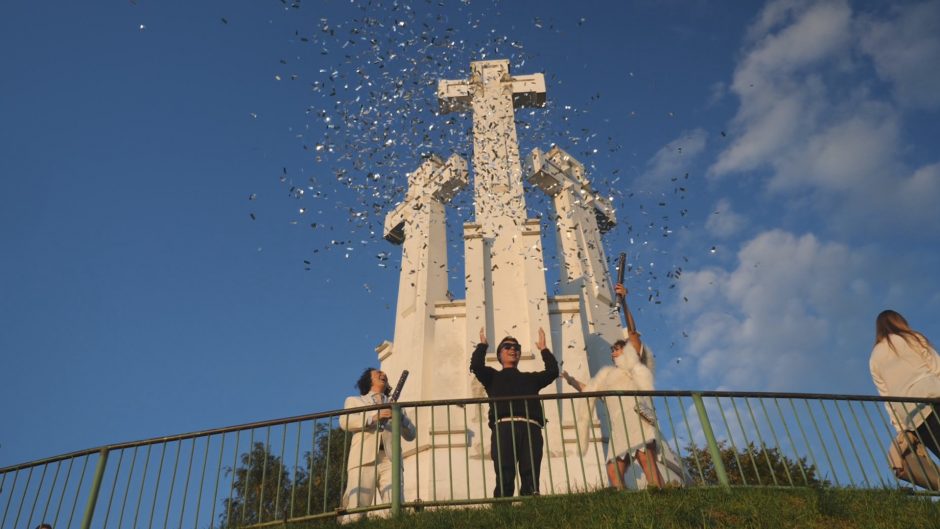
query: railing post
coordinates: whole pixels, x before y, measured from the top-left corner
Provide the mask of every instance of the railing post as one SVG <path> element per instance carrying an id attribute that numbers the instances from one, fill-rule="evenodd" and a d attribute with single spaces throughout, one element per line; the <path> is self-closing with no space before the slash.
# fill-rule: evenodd
<path id="1" fill-rule="evenodd" d="M 692 397 L 703 431 L 718 481 L 721 486 L 725 489 L 730 489 L 730 483 L 721 456 L 720 450 L 709 421 L 701 394 L 699 393 L 692 393 Z"/>
<path id="2" fill-rule="evenodd" d="M 402 492 L 401 426 L 401 408 L 399 404 L 393 403 L 391 407 L 392 414 L 391 423 L 392 430 L 391 435 L 391 471 L 392 475 L 391 506 L 391 515 L 396 518 L 401 514 Z"/>
<path id="3" fill-rule="evenodd" d="M 99 453 L 99 459 L 97 463 L 96 469 L 88 499 L 80 529 L 89 529 L 91 524 L 102 480 L 106 467 L 109 450 L 106 448 L 102 448 Z"/>

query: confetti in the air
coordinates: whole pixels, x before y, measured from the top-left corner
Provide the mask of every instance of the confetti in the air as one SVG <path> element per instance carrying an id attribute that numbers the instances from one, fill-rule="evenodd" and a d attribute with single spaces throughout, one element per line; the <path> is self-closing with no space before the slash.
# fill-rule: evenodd
<path id="1" fill-rule="evenodd" d="M 558 77 L 558 66 L 541 60 L 538 46 L 517 35 L 505 35 L 488 24 L 504 9 L 496 0 L 458 3 L 455 16 L 442 17 L 431 5 L 396 2 L 381 5 L 365 0 L 351 0 L 351 17 L 331 19 L 306 4 L 286 1 L 283 8 L 295 25 L 285 39 L 289 49 L 270 60 L 270 74 L 287 95 L 302 83 L 305 95 L 297 103 L 296 120 L 285 127 L 305 158 L 303 165 L 280 168 L 276 175 L 294 218 L 287 224 L 304 228 L 310 250 L 302 257 L 308 270 L 321 258 L 362 259 L 374 256 L 376 267 L 397 275 L 401 252 L 384 239 L 386 217 L 406 196 L 409 175 L 432 153 L 446 158 L 452 153 L 472 161 L 471 115 L 464 113 L 440 114 L 436 93 L 438 80 L 468 78 L 471 60 L 508 59 L 511 74 L 545 73 L 548 94 L 545 108 L 517 109 L 515 116 L 521 156 L 537 147 L 545 151 L 558 144 L 584 165 L 592 188 L 610 201 L 616 212 L 618 224 L 604 237 L 608 259 L 625 249 L 630 254 L 629 280 L 638 302 L 660 305 L 681 278 L 683 257 L 671 252 L 683 238 L 689 217 L 686 198 L 694 189 L 686 172 L 669 176 L 670 189 L 635 187 L 639 179 L 628 147 L 636 138 L 604 135 L 601 122 L 615 118 L 592 113 L 593 108 L 615 98 L 597 89 L 585 90 L 579 99 L 558 96 L 560 85 L 578 80 Z M 473 220 L 474 210 L 472 183 L 447 205 L 448 273 L 459 290 L 463 281 L 463 223 Z M 533 34 L 590 31 L 590 19 L 581 15 L 560 22 L 543 16 L 528 19 Z M 560 261 L 554 250 L 554 226 L 549 223 L 542 228 L 547 285 L 557 290 Z M 552 218 L 556 214 L 550 197 L 528 188 L 525 197 L 529 217 Z M 680 120 L 675 110 L 649 111 L 663 121 Z M 259 118 L 263 105 L 246 111 L 253 120 Z M 638 118 L 638 110 L 619 115 L 620 120 Z M 623 75 L 632 80 L 643 72 L 628 71 Z M 365 246 L 368 253 L 354 251 Z M 681 148 L 672 153 L 682 157 Z"/>

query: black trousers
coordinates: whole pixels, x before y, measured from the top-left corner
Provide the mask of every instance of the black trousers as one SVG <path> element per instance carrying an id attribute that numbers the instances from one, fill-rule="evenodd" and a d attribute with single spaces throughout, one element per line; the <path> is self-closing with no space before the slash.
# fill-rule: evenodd
<path id="1" fill-rule="evenodd" d="M 541 462 L 543 454 L 543 440 L 541 427 L 528 421 L 497 422 L 491 433 L 491 456 L 493 460 L 497 478 L 497 482 L 494 491 L 494 497 L 510 497 L 514 495 L 516 468 L 517 464 L 521 482 L 520 495 L 538 494 L 538 490 Z"/>
<path id="2" fill-rule="evenodd" d="M 935 405 L 932 412 L 922 424 L 916 429 L 916 433 L 927 448 L 936 455 L 940 459 L 940 414 L 940 410 Z"/>

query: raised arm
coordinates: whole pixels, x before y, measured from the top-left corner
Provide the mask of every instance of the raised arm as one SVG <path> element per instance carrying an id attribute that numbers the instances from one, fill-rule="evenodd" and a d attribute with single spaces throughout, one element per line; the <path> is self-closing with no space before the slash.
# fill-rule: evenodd
<path id="1" fill-rule="evenodd" d="M 472 353 L 470 365 L 470 370 L 485 388 L 489 386 L 496 371 L 492 368 L 485 365 L 485 356 L 488 346 L 484 330 L 481 329 L 480 334 L 481 340 Z"/>
<path id="2" fill-rule="evenodd" d="M 636 330 L 636 326 L 631 312 L 627 309 L 625 309 L 628 324 L 627 327 L 627 339 L 633 346 L 635 351 L 643 351 L 643 344 L 640 338 L 640 333 Z M 628 292 L 622 283 L 617 283 L 614 288 L 616 294 L 624 299 L 624 309 L 626 306 L 626 297 Z"/>
<path id="3" fill-rule="evenodd" d="M 643 363 L 643 357 L 646 353 L 643 343 L 640 336 L 639 332 L 628 332 L 628 336 L 627 338 L 633 347 L 635 351 L 639 351 L 639 357 Z"/>
<path id="4" fill-rule="evenodd" d="M 539 380 L 542 387 L 549 385 L 559 377 L 559 369 L 557 361 L 551 351 L 547 348 L 546 343 L 545 334 L 542 328 L 538 329 L 538 339 L 536 343 L 536 348 L 540 350 L 545 369 L 539 373 Z"/>
<path id="5" fill-rule="evenodd" d="M 645 365 L 651 372 L 655 374 L 656 369 L 655 362 L 655 356 L 649 347 L 643 344 L 640 356 L 641 363 Z"/>

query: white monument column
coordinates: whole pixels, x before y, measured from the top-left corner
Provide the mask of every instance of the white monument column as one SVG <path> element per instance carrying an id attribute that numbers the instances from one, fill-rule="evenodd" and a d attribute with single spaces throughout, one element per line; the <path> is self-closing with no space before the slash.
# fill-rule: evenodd
<path id="1" fill-rule="evenodd" d="M 385 343 L 376 349 L 383 368 L 392 379 L 406 369 L 411 372 L 401 400 L 419 400 L 429 398 L 428 384 L 433 381 L 436 357 L 434 343 L 434 321 L 431 317 L 435 302 L 446 299 L 448 270 L 447 263 L 446 219 L 444 206 L 468 181 L 467 162 L 458 155 L 452 155 L 446 162 L 436 155 L 431 155 L 416 171 L 408 175 L 408 187 L 405 200 L 386 216 L 384 238 L 403 247 L 394 339 L 392 344 Z"/>
<path id="2" fill-rule="evenodd" d="M 543 74 L 510 76 L 508 60 L 471 62 L 471 77 L 465 80 L 439 82 L 438 93 L 442 113 L 454 111 L 472 111 L 475 222 L 465 225 L 466 311 L 466 331 L 468 340 L 476 340 L 481 327 L 485 328 L 490 342 L 495 344 L 506 335 L 515 336 L 523 346 L 523 359 L 519 368 L 532 371 L 542 369 L 540 354 L 532 350 L 538 327 L 546 329 L 549 348 L 553 343 L 549 325 L 539 221 L 527 218 L 523 193 L 522 171 L 514 119 L 514 109 L 523 106 L 544 106 L 545 88 Z M 472 392 L 478 396 L 483 390 L 473 381 Z M 495 351 L 491 351 L 489 361 L 495 363 Z M 465 355 L 469 363 L 469 349 Z"/>
<path id="3" fill-rule="evenodd" d="M 474 221 L 463 225 L 466 299 L 448 297 L 448 280 L 445 205 L 467 182 L 467 162 L 455 155 L 445 162 L 434 155 L 409 177 L 406 197 L 385 220 L 385 238 L 403 247 L 394 338 L 375 349 L 383 369 L 393 378 L 407 368 L 411 373 L 401 401 L 422 401 L 486 396 L 482 387 L 468 371 L 471 352 L 483 327 L 493 348 L 503 336 L 512 335 L 523 345 L 521 371 L 542 371 L 541 356 L 533 350 L 538 328 L 544 328 L 549 348 L 567 370 L 584 381 L 608 361 L 610 344 L 623 337 L 601 240 L 601 232 L 615 222 L 612 207 L 591 189 L 581 164 L 559 148 L 533 154 L 530 180 L 553 198 L 559 258 L 563 267 L 561 293 L 550 298 L 547 291 L 539 220 L 527 217 L 523 189 L 523 176 L 514 120 L 514 108 L 545 104 L 545 87 L 543 75 L 510 76 L 508 60 L 472 62 L 470 79 L 439 82 L 438 93 L 442 112 L 472 112 L 474 193 Z M 437 500 L 488 496 L 496 479 L 489 458 L 489 431 L 485 419 L 486 405 L 448 406 L 423 407 L 415 415 L 417 440 L 403 444 L 406 499 Z M 603 458 L 583 456 L 571 418 L 571 402 L 549 401 L 544 405 L 546 420 L 546 451 L 541 476 L 543 492 L 606 486 Z M 594 427 L 588 444 L 593 453 L 603 453 L 604 439 L 600 427 Z M 559 380 L 542 393 L 569 390 Z M 494 350 L 490 351 L 486 363 L 498 368 Z"/>
<path id="4" fill-rule="evenodd" d="M 585 380 L 602 366 L 609 363 L 608 345 L 622 336 L 621 320 L 612 294 L 613 288 L 600 234 L 616 224 L 615 213 L 609 202 L 592 189 L 584 171 L 584 166 L 568 153 L 556 146 L 545 153 L 536 148 L 531 152 L 528 180 L 552 198 L 557 232 L 557 252 L 562 268 L 559 297 L 577 296 L 584 340 L 582 347 L 566 348 L 559 360 L 564 360 L 566 369 L 578 379 Z"/>

